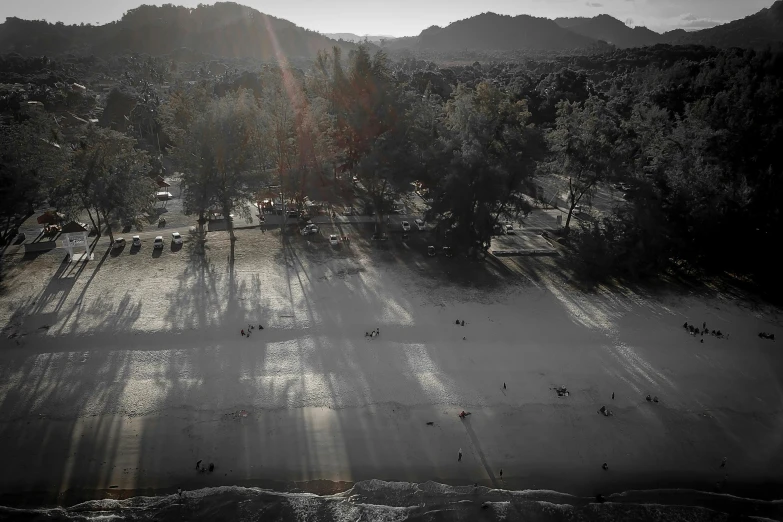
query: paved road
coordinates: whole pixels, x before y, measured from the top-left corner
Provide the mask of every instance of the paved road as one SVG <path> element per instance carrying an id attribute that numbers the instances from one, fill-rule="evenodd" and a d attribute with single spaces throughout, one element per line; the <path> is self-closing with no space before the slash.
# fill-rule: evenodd
<path id="1" fill-rule="evenodd" d="M 598 186 L 589 206 L 591 211 L 596 211 L 601 214 L 610 213 L 614 206 L 623 202 L 622 193 L 614 188 L 611 184 L 601 182 Z M 567 192 L 562 189 L 564 182 L 556 177 L 552 175 L 544 177 L 536 177 L 535 182 L 544 188 L 545 199 L 549 202 L 556 196 L 560 200 L 551 202 L 560 206 L 566 206 Z M 584 206 L 589 207 L 585 202 Z"/>

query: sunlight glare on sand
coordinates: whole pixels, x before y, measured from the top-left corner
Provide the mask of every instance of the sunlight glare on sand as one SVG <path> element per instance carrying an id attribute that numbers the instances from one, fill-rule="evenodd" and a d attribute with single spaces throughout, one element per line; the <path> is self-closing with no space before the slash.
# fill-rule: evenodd
<path id="1" fill-rule="evenodd" d="M 426 345 L 422 344 L 415 344 L 413 345 L 404 345 L 403 350 L 407 363 L 409 372 L 418 383 L 425 396 L 435 403 L 439 403 L 444 402 L 449 399 L 453 400 L 456 396 L 455 390 L 452 383 L 445 383 L 442 378 L 443 372 L 438 369 L 430 357 Z"/>

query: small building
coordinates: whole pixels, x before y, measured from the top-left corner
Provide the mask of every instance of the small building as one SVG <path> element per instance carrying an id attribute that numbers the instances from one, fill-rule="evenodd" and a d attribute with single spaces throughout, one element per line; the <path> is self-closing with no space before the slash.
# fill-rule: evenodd
<path id="1" fill-rule="evenodd" d="M 62 227 L 61 232 L 62 244 L 68 253 L 70 261 L 87 260 L 91 259 L 90 246 L 87 238 L 88 232 L 86 225 L 72 221 Z M 85 248 L 84 254 L 74 254 L 74 248 Z"/>

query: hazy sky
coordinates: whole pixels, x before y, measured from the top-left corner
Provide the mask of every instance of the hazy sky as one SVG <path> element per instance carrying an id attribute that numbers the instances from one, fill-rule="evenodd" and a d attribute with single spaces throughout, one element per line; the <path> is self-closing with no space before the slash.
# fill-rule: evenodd
<path id="1" fill-rule="evenodd" d="M 445 26 L 449 23 L 488 11 L 511 15 L 524 14 L 552 18 L 564 16 L 593 16 L 604 13 L 611 15 L 631 25 L 645 25 L 653 30 L 662 31 L 677 28 L 693 29 L 708 27 L 749 15 L 773 4 L 772 0 L 479 0 L 236 0 L 241 4 L 247 5 L 267 14 L 286 19 L 306 28 L 321 32 L 350 32 L 358 34 L 405 36 L 416 35 L 431 25 Z M 125 11 L 136 7 L 142 3 L 153 4 L 171 3 L 194 7 L 200 3 L 214 3 L 204 0 L 170 0 L 162 2 L 147 0 L 0 0 L 0 20 L 13 16 L 28 19 L 44 19 L 51 22 L 61 21 L 67 24 L 83 22 L 104 23 L 119 19 Z"/>

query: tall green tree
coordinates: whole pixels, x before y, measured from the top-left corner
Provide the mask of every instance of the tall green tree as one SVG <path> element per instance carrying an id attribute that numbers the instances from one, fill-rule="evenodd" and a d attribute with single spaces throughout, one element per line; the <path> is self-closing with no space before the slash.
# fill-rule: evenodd
<path id="1" fill-rule="evenodd" d="M 433 200 L 428 219 L 437 221 L 441 232 L 449 235 L 451 244 L 474 254 L 485 251 L 489 246 L 493 231 L 502 215 L 513 215 L 528 208 L 523 192 L 530 180 L 541 151 L 537 130 L 528 123 L 530 115 L 525 100 L 512 101 L 509 94 L 486 82 L 482 82 L 473 90 L 461 84 L 446 105 L 442 131 L 438 129 L 437 123 L 430 122 L 428 133 L 443 134 L 434 143 L 441 143 L 435 156 L 427 160 L 428 183 L 432 188 Z"/>
<path id="2" fill-rule="evenodd" d="M 216 207 L 224 216 L 232 247 L 230 260 L 233 265 L 235 235 L 231 215 L 236 214 L 246 218 L 250 217 L 251 209 L 263 178 L 258 159 L 259 150 L 258 107 L 251 93 L 243 88 L 235 92 L 230 92 L 221 98 L 214 98 L 207 101 L 203 110 L 194 117 L 190 124 L 179 136 L 173 151 L 183 169 L 182 178 L 186 209 L 199 215 L 199 222 L 203 223 L 207 212 Z"/>
<path id="3" fill-rule="evenodd" d="M 618 160 L 616 139 L 619 131 L 617 123 L 603 101 L 596 97 L 590 97 L 584 103 L 563 101 L 558 104 L 555 128 L 547 134 L 552 160 L 549 166 L 555 175 L 561 178 L 563 182 L 568 210 L 564 231 L 568 233 L 574 210 L 584 199 L 589 200 L 594 193 L 599 183 L 609 177 Z"/>
<path id="4" fill-rule="evenodd" d="M 366 45 L 360 45 L 351 58 L 350 69 L 345 77 L 338 73 L 333 76 L 333 108 L 335 116 L 335 143 L 340 171 L 354 174 L 362 183 L 376 213 L 379 227 L 383 227 L 383 218 L 401 192 L 408 189 L 412 171 L 410 165 L 413 147 L 410 134 L 408 103 L 400 89 L 394 83 L 386 55 L 380 51 L 371 56 Z M 342 71 L 340 64 L 335 64 L 335 71 Z"/>
<path id="5" fill-rule="evenodd" d="M 135 148 L 135 140 L 121 133 L 112 130 L 90 126 L 75 147 L 67 177 L 61 184 L 60 200 L 63 206 L 72 208 L 77 205 L 86 210 L 99 238 L 105 225 L 111 241 L 113 241 L 113 233 L 111 225 L 115 220 L 135 220 L 139 213 L 150 211 L 154 201 L 155 185 L 149 176 L 150 166 L 148 154 Z"/>
<path id="6" fill-rule="evenodd" d="M 36 205 L 45 199 L 49 190 L 53 187 L 58 174 L 67 168 L 67 154 L 65 146 L 51 119 L 44 114 L 37 111 L 21 122 L 16 121 L 0 126 L 0 244 L 9 241 L 11 232 L 19 227 L 27 216 L 33 213 Z"/>

